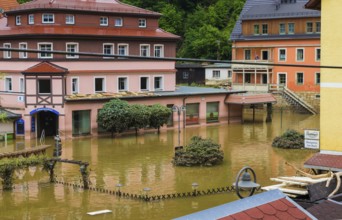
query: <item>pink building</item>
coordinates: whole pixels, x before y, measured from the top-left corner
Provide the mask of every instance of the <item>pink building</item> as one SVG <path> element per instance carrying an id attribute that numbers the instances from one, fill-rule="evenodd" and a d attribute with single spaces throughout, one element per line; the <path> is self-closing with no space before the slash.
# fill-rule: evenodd
<path id="1" fill-rule="evenodd" d="M 229 114 L 235 118 L 242 115 L 242 106 L 232 108 L 228 112 L 228 103 L 224 102 L 230 94 L 240 92 L 221 89 L 176 87 L 175 78 L 175 61 L 129 58 L 124 56 L 157 57 L 175 57 L 178 37 L 159 28 L 158 23 L 161 14 L 124 4 L 115 0 L 37 0 L 8 9 L 0 20 L 0 44 L 2 48 L 30 50 L 26 51 L 4 50 L 0 55 L 0 107 L 22 115 L 21 123 L 24 123 L 24 135 L 16 132 L 17 136 L 23 135 L 26 139 L 39 137 L 44 129 L 46 136 L 53 136 L 60 132 L 68 137 L 84 135 L 96 135 L 101 132 L 96 121 L 98 110 L 102 108 L 103 104 L 113 98 L 120 98 L 133 103 L 151 104 L 158 103 L 168 106 L 186 106 L 187 111 L 182 113 L 182 125 L 214 123 L 228 121 Z M 169 126 L 178 126 L 170 119 Z M 174 121 L 178 121 L 177 114 L 174 114 Z M 89 53 L 96 54 L 101 56 L 90 56 Z"/>

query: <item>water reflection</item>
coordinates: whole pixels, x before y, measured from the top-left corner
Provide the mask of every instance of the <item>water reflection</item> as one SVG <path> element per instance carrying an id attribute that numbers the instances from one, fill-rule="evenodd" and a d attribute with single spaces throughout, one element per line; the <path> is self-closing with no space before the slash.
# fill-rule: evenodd
<path id="1" fill-rule="evenodd" d="M 191 191 L 191 184 L 195 182 L 199 183 L 199 190 L 205 190 L 210 188 L 231 185 L 235 180 L 235 176 L 242 167 L 247 165 L 253 168 L 257 175 L 258 182 L 262 185 L 271 184 L 269 178 L 279 175 L 292 175 L 296 172 L 291 168 L 285 165 L 286 160 L 300 168 L 305 160 L 312 155 L 313 151 L 293 150 L 289 151 L 271 148 L 271 143 L 274 137 L 283 133 L 286 129 L 291 128 L 302 131 L 306 128 L 319 128 L 319 117 L 289 113 L 280 114 L 276 112 L 273 116 L 273 122 L 268 124 L 264 123 L 266 116 L 262 113 L 256 113 L 257 123 L 252 123 L 252 115 L 249 111 L 245 113 L 245 124 L 226 124 L 188 128 L 181 133 L 182 143 L 187 143 L 192 136 L 197 135 L 210 138 L 220 143 L 225 155 L 224 163 L 216 167 L 174 167 L 171 162 L 174 152 L 174 147 L 178 142 L 177 130 L 164 131 L 159 135 L 152 132 L 136 137 L 132 135 L 126 135 L 113 139 L 108 137 L 98 138 L 88 138 L 64 141 L 62 158 L 89 161 L 91 186 L 113 190 L 118 182 L 122 183 L 121 191 L 138 194 L 142 193 L 144 187 L 151 188 L 150 195 L 156 195 L 177 192 L 186 192 Z M 57 184 L 53 185 L 49 183 L 48 174 L 32 168 L 24 171 L 16 171 L 15 189 L 11 192 L 0 192 L 0 219 L 148 219 L 168 219 L 180 216 L 231 201 L 236 200 L 237 196 L 233 193 L 192 198 L 168 200 L 148 203 L 116 197 L 112 195 L 90 191 L 84 191 L 74 187 Z M 79 172 L 79 166 L 58 163 L 56 167 L 57 178 L 66 182 L 79 183 L 81 176 Z M 113 212 L 93 218 L 85 213 L 109 208 Z M 17 148 L 15 141 L 5 146 L 0 147 L 0 152 L 12 151 Z M 29 147 L 35 143 L 24 143 Z M 53 139 L 46 141 L 53 145 Z M 52 148 L 47 152 L 52 156 Z"/>

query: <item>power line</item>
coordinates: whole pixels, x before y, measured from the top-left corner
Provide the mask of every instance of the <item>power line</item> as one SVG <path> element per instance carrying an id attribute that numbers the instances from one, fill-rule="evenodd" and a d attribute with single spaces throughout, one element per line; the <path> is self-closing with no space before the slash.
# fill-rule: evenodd
<path id="1" fill-rule="evenodd" d="M 45 53 L 58 54 L 69 55 L 90 56 L 97 57 L 120 58 L 131 59 L 148 60 L 171 61 L 194 62 L 198 62 L 219 63 L 234 64 L 243 65 L 266 66 L 272 66 L 291 67 L 310 68 L 333 69 L 342 69 L 342 66 L 338 66 L 316 65 L 291 64 L 277 64 L 273 63 L 251 62 L 232 61 L 224 60 L 203 59 L 193 58 L 187 58 L 165 57 L 147 57 L 139 56 L 125 55 L 105 54 L 101 53 L 81 52 L 72 52 L 53 50 L 49 51 L 45 50 L 25 49 L 15 48 L 8 48 L 0 47 L 0 51 L 26 52 L 31 53 Z"/>

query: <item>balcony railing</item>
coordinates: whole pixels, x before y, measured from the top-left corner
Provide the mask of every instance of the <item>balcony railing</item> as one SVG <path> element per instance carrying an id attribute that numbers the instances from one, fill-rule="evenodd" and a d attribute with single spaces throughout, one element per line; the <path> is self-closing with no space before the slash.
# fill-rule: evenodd
<path id="1" fill-rule="evenodd" d="M 243 84 L 239 83 L 233 83 L 232 86 L 233 90 L 241 90 L 249 92 L 268 92 L 269 90 L 268 84 L 253 84 L 247 83 Z"/>
<path id="2" fill-rule="evenodd" d="M 265 69 L 274 67 L 271 65 L 274 63 L 273 60 L 233 60 L 232 67 L 232 69 Z"/>

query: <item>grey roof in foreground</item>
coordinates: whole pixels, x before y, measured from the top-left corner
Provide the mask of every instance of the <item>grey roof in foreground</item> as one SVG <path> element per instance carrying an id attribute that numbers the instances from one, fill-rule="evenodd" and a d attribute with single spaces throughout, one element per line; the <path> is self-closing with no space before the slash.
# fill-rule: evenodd
<path id="1" fill-rule="evenodd" d="M 240 93 L 244 93 L 247 91 L 237 90 L 229 90 L 221 88 L 203 87 L 202 87 L 180 86 L 178 87 L 177 87 L 175 91 L 171 91 L 169 92 L 165 91 L 155 92 L 153 93 L 157 96 L 190 96 L 201 95 L 220 94 L 231 94 Z"/>
<path id="2" fill-rule="evenodd" d="M 10 111 L 0 108 L 0 114 L 1 114 L 5 113 L 6 115 L 6 119 L 16 119 L 21 117 L 21 115 L 19 114 L 14 113 Z"/>
<path id="3" fill-rule="evenodd" d="M 246 0 L 245 4 L 235 25 L 230 37 L 230 40 L 235 40 L 244 39 L 242 35 L 242 20 L 267 19 L 293 18 L 308 17 L 320 17 L 320 11 L 305 9 L 304 7 L 308 0 L 298 0 L 294 3 L 280 4 L 280 7 L 276 8 L 276 0 Z M 293 38 L 297 36 L 292 35 Z"/>

